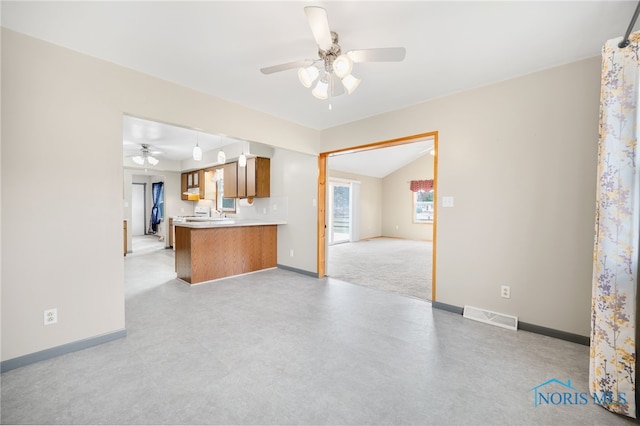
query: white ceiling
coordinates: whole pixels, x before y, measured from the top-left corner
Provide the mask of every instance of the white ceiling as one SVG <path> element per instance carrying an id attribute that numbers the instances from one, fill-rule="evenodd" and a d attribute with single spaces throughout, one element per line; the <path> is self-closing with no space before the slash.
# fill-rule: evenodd
<path id="1" fill-rule="evenodd" d="M 191 158 L 193 148 L 197 142 L 203 152 L 216 151 L 225 146 L 237 143 L 242 141 L 225 136 L 213 135 L 191 129 L 147 120 L 126 115 L 123 118 L 123 153 L 125 158 L 140 155 L 142 144 L 148 145 L 152 155 L 161 161 L 166 160 L 179 161 Z M 349 152 L 330 156 L 328 162 L 328 168 L 354 174 L 382 178 L 424 155 L 428 155 L 434 145 L 433 137 L 429 137 L 407 144 L 379 149 L 375 149 L 354 153 Z M 156 167 L 147 165 L 139 167 L 129 162 L 125 162 L 128 167 L 164 169 L 165 164 L 160 164 Z"/>
<path id="2" fill-rule="evenodd" d="M 155 76 L 315 129 L 325 129 L 447 95 L 597 55 L 606 40 L 623 35 L 636 8 L 636 1 L 319 1 L 206 1 L 184 2 L 155 1 L 69 2 L 4 1 L 0 2 L 2 26 L 96 57 Z M 402 62 L 355 64 L 353 74 L 363 80 L 355 92 L 332 99 L 332 110 L 328 110 L 328 101 L 320 101 L 299 83 L 295 69 L 264 76 L 259 68 L 304 59 L 317 59 L 317 49 L 303 9 L 307 5 L 323 6 L 327 11 L 330 27 L 339 34 L 343 51 L 380 47 L 406 47 L 406 59 Z M 162 128 L 167 135 L 175 131 L 175 139 L 158 149 L 170 156 L 174 155 L 171 143 L 182 148 L 182 156 L 190 154 L 196 134 Z M 204 148 L 226 143 L 201 134 L 200 145 Z M 139 141 L 129 137 L 125 126 L 125 154 L 134 149 L 126 143 Z M 174 143 L 177 139 L 191 141 L 187 145 Z M 151 145 L 162 144 L 157 138 Z"/>
<path id="3" fill-rule="evenodd" d="M 421 140 L 417 140 L 409 144 L 399 145 L 385 148 L 368 150 L 355 153 L 350 153 L 338 155 L 332 155 L 328 157 L 328 168 L 354 174 L 383 178 L 398 169 L 408 164 L 425 155 L 429 155 L 434 146 L 433 137 Z"/>
<path id="4" fill-rule="evenodd" d="M 218 149 L 225 145 L 238 142 L 238 140 L 223 136 L 207 134 L 196 130 L 147 120 L 129 116 L 123 116 L 123 152 L 125 157 L 140 155 L 141 144 L 146 144 L 157 158 L 178 161 L 190 158 L 197 142 L 203 152 Z"/>

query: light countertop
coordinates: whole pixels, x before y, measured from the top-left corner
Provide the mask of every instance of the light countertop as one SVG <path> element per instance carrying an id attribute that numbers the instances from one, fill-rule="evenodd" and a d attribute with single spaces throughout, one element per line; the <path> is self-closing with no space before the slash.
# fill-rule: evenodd
<path id="1" fill-rule="evenodd" d="M 226 218 L 228 219 L 217 220 L 219 219 L 211 220 L 204 220 L 200 219 L 196 221 L 174 222 L 174 226 L 180 226 L 190 228 L 212 228 L 231 227 L 254 226 L 277 225 L 283 225 L 287 223 L 286 221 L 255 220 L 253 219 L 238 219 Z"/>

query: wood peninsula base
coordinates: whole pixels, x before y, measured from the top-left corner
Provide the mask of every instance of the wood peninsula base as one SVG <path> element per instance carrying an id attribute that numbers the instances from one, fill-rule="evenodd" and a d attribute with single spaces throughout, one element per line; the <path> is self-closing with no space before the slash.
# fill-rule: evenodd
<path id="1" fill-rule="evenodd" d="M 245 273 L 252 272 L 277 266 L 277 225 L 260 225 L 258 226 L 242 226 L 199 228 L 192 228 L 181 226 L 175 226 L 175 265 L 178 278 L 190 284 L 197 284 L 203 282 Z"/>

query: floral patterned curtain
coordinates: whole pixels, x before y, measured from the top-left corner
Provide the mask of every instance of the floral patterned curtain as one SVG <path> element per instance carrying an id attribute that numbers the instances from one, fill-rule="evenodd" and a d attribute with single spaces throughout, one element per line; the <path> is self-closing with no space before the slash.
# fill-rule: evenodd
<path id="1" fill-rule="evenodd" d="M 640 32 L 630 36 L 631 44 L 625 48 L 617 47 L 621 39 L 607 41 L 602 50 L 602 70 L 597 195 L 592 296 L 592 320 L 590 358 L 590 391 L 594 396 L 594 401 L 604 406 L 611 411 L 636 418 L 635 389 L 636 355 L 636 297 L 638 266 L 639 219 L 639 199 L 640 174 L 638 168 L 638 115 L 637 104 L 640 88 L 639 56 Z"/>

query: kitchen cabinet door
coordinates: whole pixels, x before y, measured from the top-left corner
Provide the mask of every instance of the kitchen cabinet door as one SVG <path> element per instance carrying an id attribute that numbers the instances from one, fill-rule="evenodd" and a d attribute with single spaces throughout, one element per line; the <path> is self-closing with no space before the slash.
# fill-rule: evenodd
<path id="1" fill-rule="evenodd" d="M 237 162 L 232 162 L 224 164 L 223 169 L 223 185 L 224 183 L 223 192 L 225 198 L 238 198 L 238 183 Z"/>
<path id="2" fill-rule="evenodd" d="M 181 200 L 188 200 L 188 195 L 187 197 L 186 193 L 188 189 L 188 173 L 182 173 L 181 176 Z"/>
<path id="3" fill-rule="evenodd" d="M 237 198 L 245 198 L 247 195 L 247 176 L 246 169 L 248 168 L 248 164 L 244 167 L 237 166 Z"/>
<path id="4" fill-rule="evenodd" d="M 248 158 L 246 168 L 246 197 L 270 197 L 270 158 L 255 157 L 253 158 Z"/>
<path id="5" fill-rule="evenodd" d="M 199 195 L 200 199 L 204 199 L 205 197 L 204 173 L 204 170 L 199 170 L 194 172 L 194 177 L 195 187 L 199 187 Z"/>

